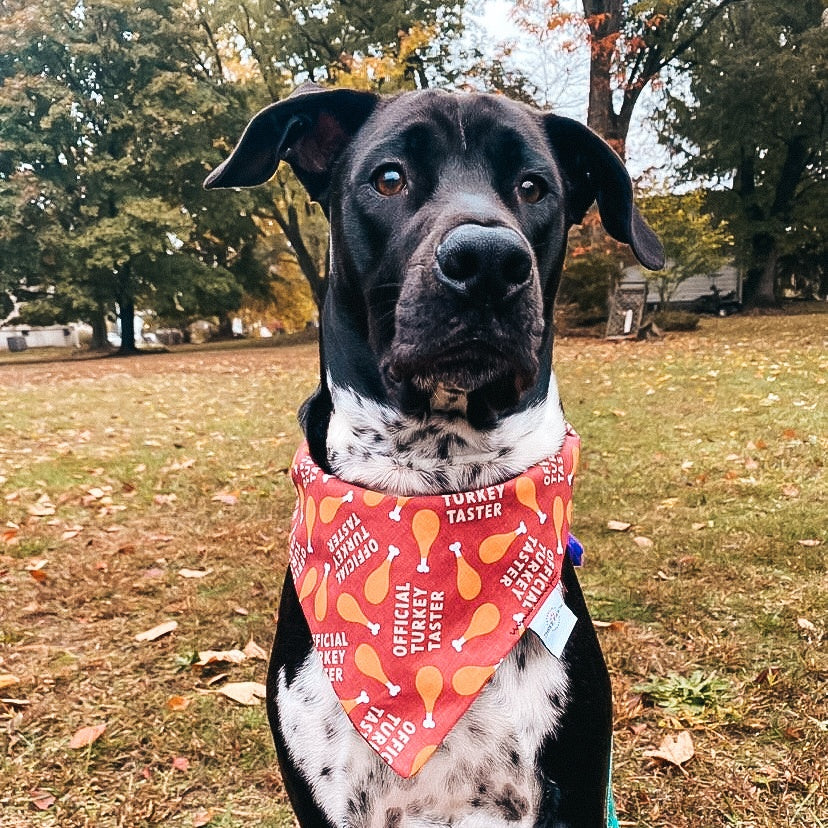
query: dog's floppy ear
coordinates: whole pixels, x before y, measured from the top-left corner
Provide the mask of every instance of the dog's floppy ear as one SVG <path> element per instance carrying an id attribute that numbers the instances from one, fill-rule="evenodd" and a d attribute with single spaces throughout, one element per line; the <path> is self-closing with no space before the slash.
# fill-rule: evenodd
<path id="1" fill-rule="evenodd" d="M 299 179 L 314 200 L 325 202 L 333 165 L 352 137 L 373 111 L 379 98 L 373 93 L 349 89 L 327 89 L 309 82 L 296 89 L 290 96 L 263 109 L 251 119 L 233 152 L 224 162 L 209 174 L 204 183 L 205 189 L 256 186 L 270 179 L 282 159 L 288 161 Z"/>
<path id="2" fill-rule="evenodd" d="M 544 116 L 544 123 L 549 142 L 562 166 L 568 190 L 569 208 L 569 220 L 576 224 L 581 222 L 592 203 L 597 201 L 602 223 L 609 234 L 619 241 L 628 244 L 641 264 L 652 270 L 660 270 L 664 265 L 664 252 L 660 241 L 633 203 L 633 191 L 630 178 L 622 161 L 606 142 L 590 129 L 571 119 L 549 114 Z"/>

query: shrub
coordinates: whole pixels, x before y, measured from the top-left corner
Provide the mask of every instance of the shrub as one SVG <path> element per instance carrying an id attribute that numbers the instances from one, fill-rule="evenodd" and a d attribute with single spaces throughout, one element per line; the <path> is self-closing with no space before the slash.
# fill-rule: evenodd
<path id="1" fill-rule="evenodd" d="M 699 315 L 690 312 L 674 310 L 663 310 L 655 312 L 653 319 L 654 323 L 661 329 L 665 331 L 691 331 L 697 329 L 699 322 Z"/>

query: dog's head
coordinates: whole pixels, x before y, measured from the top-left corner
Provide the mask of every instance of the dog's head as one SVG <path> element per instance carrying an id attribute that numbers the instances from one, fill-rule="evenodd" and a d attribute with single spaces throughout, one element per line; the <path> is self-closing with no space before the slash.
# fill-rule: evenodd
<path id="1" fill-rule="evenodd" d="M 615 239 L 628 244 L 642 265 L 656 269 L 663 265 L 663 248 L 633 204 L 631 181 L 620 159 L 594 132 L 569 119 L 542 113 L 501 96 L 420 91 L 387 98 L 349 89 L 326 90 L 308 83 L 286 99 L 265 108 L 252 119 L 231 156 L 206 179 L 206 187 L 254 186 L 270 179 L 280 160 L 287 160 L 312 197 L 321 203 L 331 222 L 331 272 L 323 319 L 325 369 L 336 382 L 411 413 L 425 412 L 438 389 L 467 394 L 469 418 L 483 425 L 544 393 L 548 376 L 552 306 L 565 253 L 567 232 L 597 200 L 603 226 Z"/>

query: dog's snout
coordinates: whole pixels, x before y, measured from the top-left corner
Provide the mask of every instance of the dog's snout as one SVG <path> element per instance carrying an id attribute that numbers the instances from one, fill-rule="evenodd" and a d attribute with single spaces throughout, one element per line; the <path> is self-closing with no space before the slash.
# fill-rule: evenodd
<path id="1" fill-rule="evenodd" d="M 527 243 L 516 231 L 505 227 L 462 224 L 448 233 L 436 251 L 437 266 L 435 270 L 437 280 L 458 294 L 471 297 L 482 295 L 495 299 L 507 298 L 518 292 L 529 283 L 532 273 L 532 255 Z"/>

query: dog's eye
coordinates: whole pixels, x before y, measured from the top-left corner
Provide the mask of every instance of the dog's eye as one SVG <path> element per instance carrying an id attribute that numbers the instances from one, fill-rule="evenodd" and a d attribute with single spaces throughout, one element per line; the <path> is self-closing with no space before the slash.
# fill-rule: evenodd
<path id="1" fill-rule="evenodd" d="M 381 166 L 374 174 L 372 183 L 377 192 L 384 196 L 393 196 L 402 192 L 406 185 L 406 180 L 402 170 L 398 165 L 392 164 Z"/>
<path id="2" fill-rule="evenodd" d="M 540 201 L 547 194 L 547 188 L 545 182 L 537 176 L 526 176 L 519 184 L 517 190 L 520 198 L 527 203 L 534 204 Z"/>

